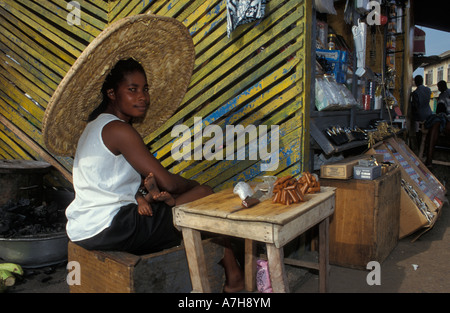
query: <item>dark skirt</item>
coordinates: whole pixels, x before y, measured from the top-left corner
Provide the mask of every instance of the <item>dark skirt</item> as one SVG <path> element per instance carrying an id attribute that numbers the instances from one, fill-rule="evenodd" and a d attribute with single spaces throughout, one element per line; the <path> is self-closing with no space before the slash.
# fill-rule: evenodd
<path id="1" fill-rule="evenodd" d="M 98 234 L 90 238 L 75 242 L 75 243 L 88 250 L 108 250 L 123 251 L 138 255 L 152 253 L 176 246 L 181 243 L 181 235 L 173 225 L 173 221 L 172 208 L 163 202 L 156 202 L 151 204 L 153 212 L 153 216 L 145 216 L 138 214 L 137 204 L 132 204 L 122 207 L 118 212 L 112 221 L 111 225 Z"/>

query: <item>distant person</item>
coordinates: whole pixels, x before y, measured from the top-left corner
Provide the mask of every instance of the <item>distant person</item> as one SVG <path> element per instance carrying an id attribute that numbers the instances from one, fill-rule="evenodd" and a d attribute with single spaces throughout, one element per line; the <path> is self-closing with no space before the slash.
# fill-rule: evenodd
<path id="1" fill-rule="evenodd" d="M 440 132 L 450 137 L 450 91 L 447 87 L 447 83 L 442 80 L 437 83 L 440 94 L 438 98 L 438 102 L 436 110 L 436 114 L 433 114 L 429 117 L 427 119 L 425 123 L 425 127 L 429 129 L 427 137 L 428 144 L 428 148 L 427 153 L 425 164 L 428 168 L 432 166 L 432 161 L 435 148 Z"/>
<path id="2" fill-rule="evenodd" d="M 423 85 L 423 78 L 420 74 L 414 77 L 415 84 L 417 87 L 415 91 L 412 94 L 412 98 L 411 102 L 412 108 L 412 117 L 415 122 L 423 122 L 433 113 L 430 107 L 431 89 Z"/>
<path id="3" fill-rule="evenodd" d="M 447 82 L 443 80 L 442 80 L 438 82 L 437 86 L 440 93 L 438 100 L 436 112 L 436 114 L 443 112 L 447 115 L 450 115 L 450 89 L 447 88 Z"/>

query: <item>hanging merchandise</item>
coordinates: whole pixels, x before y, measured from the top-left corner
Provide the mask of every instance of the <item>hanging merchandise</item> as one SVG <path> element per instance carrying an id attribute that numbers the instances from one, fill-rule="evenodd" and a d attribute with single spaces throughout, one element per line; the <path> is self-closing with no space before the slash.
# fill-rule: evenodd
<path id="1" fill-rule="evenodd" d="M 336 34 L 331 33 L 329 34 L 328 35 L 328 50 L 335 50 L 336 46 L 336 42 L 337 38 L 336 39 Z"/>
<path id="2" fill-rule="evenodd" d="M 355 45 L 355 50 L 357 58 L 357 68 L 356 73 L 360 78 L 364 75 L 366 71 L 365 69 L 366 49 L 367 27 L 365 23 L 358 20 L 358 25 L 353 25 L 352 29 Z"/>
<path id="3" fill-rule="evenodd" d="M 314 2 L 316 10 L 321 13 L 323 13 L 337 15 L 337 13 L 334 7 L 334 1 L 332 0 L 315 0 Z"/>
<path id="4" fill-rule="evenodd" d="M 367 12 L 368 11 L 367 9 L 369 2 L 369 0 L 355 0 L 355 8 L 358 13 L 363 14 Z"/>
<path id="5" fill-rule="evenodd" d="M 248 23 L 253 22 L 264 17 L 266 0 L 227 0 L 227 33 L 228 39 L 230 36 L 232 31 L 233 31 L 240 25 Z"/>

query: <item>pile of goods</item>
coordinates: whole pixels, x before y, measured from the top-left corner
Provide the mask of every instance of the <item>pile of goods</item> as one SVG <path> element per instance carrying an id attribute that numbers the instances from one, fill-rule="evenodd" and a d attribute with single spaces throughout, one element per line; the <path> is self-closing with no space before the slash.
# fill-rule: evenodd
<path id="1" fill-rule="evenodd" d="M 258 183 L 253 190 L 247 182 L 239 182 L 234 188 L 233 192 L 241 198 L 243 208 L 249 208 L 268 199 L 272 199 L 272 203 L 279 203 L 287 205 L 306 201 L 305 195 L 320 192 L 320 184 L 317 177 L 307 172 L 303 172 L 301 177 L 297 179 L 292 177 L 291 175 L 278 178 L 275 176 L 263 176 L 264 183 Z"/>
<path id="2" fill-rule="evenodd" d="M 308 172 L 304 172 L 302 176 L 298 179 L 296 179 L 289 175 L 289 176 L 282 177 L 277 180 L 274 185 L 272 203 L 279 203 L 289 205 L 292 203 L 296 203 L 305 201 L 305 194 L 320 192 L 320 184 L 316 177 Z"/>
<path id="3" fill-rule="evenodd" d="M 15 275 L 23 275 L 23 270 L 20 265 L 19 265 L 12 263 L 0 263 L 0 293 L 5 292 L 7 288 L 8 287 L 13 286 L 15 283 L 16 279 Z"/>

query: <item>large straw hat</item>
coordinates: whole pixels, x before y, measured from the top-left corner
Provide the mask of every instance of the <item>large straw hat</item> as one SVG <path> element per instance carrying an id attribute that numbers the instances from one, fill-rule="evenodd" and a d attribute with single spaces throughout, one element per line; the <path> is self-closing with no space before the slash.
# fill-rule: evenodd
<path id="1" fill-rule="evenodd" d="M 91 42 L 76 61 L 58 86 L 48 104 L 43 121 L 43 137 L 48 150 L 57 155 L 66 156 L 74 156 L 78 140 L 87 123 L 88 116 L 102 101 L 101 88 L 106 77 L 111 69 L 119 60 L 132 57 L 141 63 L 145 69 L 150 87 L 150 106 L 143 121 L 134 125 L 138 132 L 144 137 L 162 125 L 175 111 L 181 102 L 189 85 L 195 58 L 195 53 L 192 39 L 186 27 L 175 19 L 151 14 L 142 14 L 121 19 L 107 27 L 100 35 Z"/>

